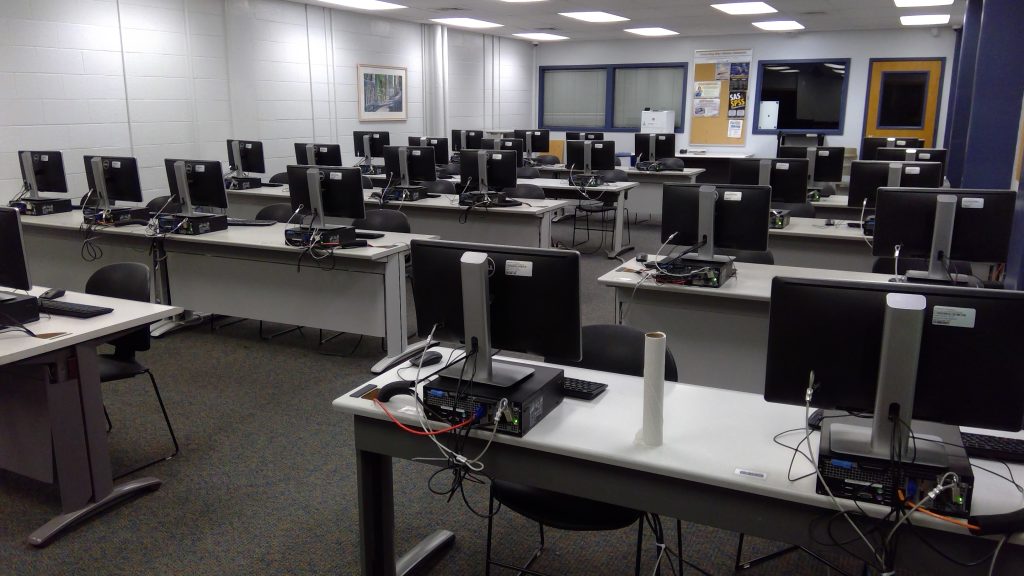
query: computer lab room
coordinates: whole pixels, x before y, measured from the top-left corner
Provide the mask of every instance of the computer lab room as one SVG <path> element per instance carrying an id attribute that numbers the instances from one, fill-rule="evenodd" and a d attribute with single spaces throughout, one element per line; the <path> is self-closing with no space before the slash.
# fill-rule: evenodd
<path id="1" fill-rule="evenodd" d="M 1002 0 L 0 0 L 0 575 L 632 575 L 1013 576 L 1024 574 L 1024 78 L 1024 1 Z"/>

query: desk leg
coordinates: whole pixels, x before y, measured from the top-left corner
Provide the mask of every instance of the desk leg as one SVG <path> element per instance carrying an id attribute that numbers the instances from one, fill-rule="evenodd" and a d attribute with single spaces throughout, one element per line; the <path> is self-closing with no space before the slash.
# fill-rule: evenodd
<path id="1" fill-rule="evenodd" d="M 624 246 L 623 232 L 625 217 L 625 206 L 627 191 L 623 191 L 618 194 L 616 201 L 615 221 L 614 225 L 612 250 L 606 253 L 609 259 L 615 259 L 634 248 L 631 246 Z"/>
<path id="2" fill-rule="evenodd" d="M 386 265 L 384 277 L 385 309 L 385 341 L 388 355 L 377 363 L 370 371 L 378 373 L 402 357 L 408 346 L 407 296 L 404 253 L 389 255 Z"/>
<path id="3" fill-rule="evenodd" d="M 75 346 L 73 357 L 61 358 L 57 365 L 56 381 L 49 383 L 48 400 L 55 457 L 64 513 L 52 519 L 28 536 L 28 542 L 35 547 L 45 546 L 65 529 L 141 491 L 156 490 L 162 482 L 152 477 L 140 478 L 114 486 L 111 472 L 95 343 Z"/>
<path id="4" fill-rule="evenodd" d="M 357 474 L 359 505 L 359 516 L 361 543 L 360 560 L 363 575 L 370 576 L 404 576 L 418 568 L 420 564 L 454 543 L 455 536 L 451 531 L 440 530 L 433 533 L 418 543 L 399 559 L 395 560 L 393 483 L 392 462 L 389 456 L 363 450 L 357 450 Z"/>
<path id="5" fill-rule="evenodd" d="M 541 248 L 548 248 L 552 246 L 552 239 L 551 235 L 552 229 L 553 212 L 546 212 L 541 217 L 539 225 L 539 242 L 538 246 Z"/>
<path id="6" fill-rule="evenodd" d="M 153 240 L 153 268 L 156 275 L 156 296 L 157 302 L 166 305 L 171 305 L 167 256 L 163 239 L 158 238 Z M 158 321 L 151 326 L 149 334 L 153 337 L 160 337 L 185 327 L 193 326 L 202 322 L 203 318 L 190 311 L 186 310 L 180 314 Z"/>

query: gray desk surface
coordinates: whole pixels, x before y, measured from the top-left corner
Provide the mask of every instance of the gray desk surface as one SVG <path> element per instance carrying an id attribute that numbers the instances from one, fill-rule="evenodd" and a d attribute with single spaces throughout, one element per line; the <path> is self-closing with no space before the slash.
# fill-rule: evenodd
<path id="1" fill-rule="evenodd" d="M 865 243 L 865 250 L 871 253 L 861 228 L 853 228 L 846 226 L 845 221 L 839 222 L 839 225 L 825 226 L 826 219 L 793 217 L 786 228 L 780 229 L 773 229 L 769 230 L 769 236 L 792 237 L 800 237 L 858 242 Z"/>

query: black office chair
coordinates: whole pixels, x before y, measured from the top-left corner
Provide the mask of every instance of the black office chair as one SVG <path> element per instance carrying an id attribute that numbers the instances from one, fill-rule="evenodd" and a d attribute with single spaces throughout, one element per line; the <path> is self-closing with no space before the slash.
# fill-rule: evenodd
<path id="1" fill-rule="evenodd" d="M 815 218 L 815 207 L 811 204 L 806 202 L 798 203 L 772 202 L 771 207 L 772 209 L 781 210 L 790 210 L 790 217 L 796 217 Z"/>
<path id="2" fill-rule="evenodd" d="M 604 170 L 598 171 L 598 176 L 600 176 L 604 182 L 612 183 L 617 182 L 624 182 L 629 180 L 628 176 L 625 171 L 618 169 L 613 169 L 611 170 Z"/>
<path id="3" fill-rule="evenodd" d="M 574 248 L 590 241 L 590 231 L 601 231 L 601 243 L 592 251 L 586 253 L 595 253 L 600 250 L 604 243 L 606 235 L 614 232 L 614 214 L 616 210 L 616 196 L 606 193 L 597 201 L 589 201 L 582 198 L 574 208 L 573 219 L 572 248 Z M 624 221 L 627 237 L 627 243 L 631 242 L 631 233 L 628 208 L 624 208 Z M 575 242 L 577 230 L 586 230 L 586 238 L 579 243 Z M 598 227 L 591 227 L 590 215 L 600 216 Z M 579 225 L 582 218 L 583 226 Z M 607 217 L 611 214 L 612 218 Z"/>
<path id="4" fill-rule="evenodd" d="M 685 169 L 685 164 L 683 160 L 684 159 L 673 157 L 659 159 L 658 161 L 661 165 L 662 170 L 681 171 Z"/>
<path id="5" fill-rule="evenodd" d="M 180 212 L 180 203 L 172 201 L 168 202 L 173 197 L 169 195 L 159 196 L 154 198 L 147 203 L 147 210 L 151 215 L 159 212 L 163 214 L 172 214 Z"/>
<path id="6" fill-rule="evenodd" d="M 557 156 L 546 154 L 541 154 L 535 157 L 535 161 L 539 164 L 547 166 L 556 165 L 562 162 Z"/>
<path id="7" fill-rule="evenodd" d="M 451 195 L 456 194 L 456 188 L 453 182 L 446 180 L 437 180 L 429 182 L 424 185 L 428 194 L 442 194 Z"/>
<path id="8" fill-rule="evenodd" d="M 289 182 L 287 172 L 281 172 L 275 174 L 270 178 L 269 182 L 276 184 L 288 184 Z"/>
<path id="9" fill-rule="evenodd" d="M 360 230 L 365 230 L 402 233 L 412 233 L 408 219 L 405 214 L 397 210 L 389 209 L 371 209 L 365 211 L 364 218 L 354 220 L 352 226 Z"/>
<path id="10" fill-rule="evenodd" d="M 504 191 L 508 198 L 527 199 L 534 199 L 541 200 L 546 199 L 546 195 L 544 191 L 541 187 L 534 184 L 524 183 L 519 183 L 513 188 L 505 188 Z"/>
<path id="11" fill-rule="evenodd" d="M 461 172 L 461 165 L 458 163 L 450 163 L 438 169 L 437 174 L 438 178 L 445 178 L 455 176 L 459 176 Z"/>
<path id="12" fill-rule="evenodd" d="M 150 350 L 150 330 L 148 325 L 108 342 L 115 347 L 113 354 L 100 354 L 98 358 L 101 383 L 132 379 L 144 374 L 149 377 L 174 447 L 172 454 L 157 459 L 120 474 L 117 478 L 132 474 L 155 464 L 171 459 L 180 453 L 180 448 L 155 378 L 151 370 L 136 359 L 136 352 Z M 152 291 L 150 269 L 144 264 L 132 262 L 125 262 L 107 265 L 93 273 L 86 283 L 85 293 L 150 303 Z M 109 413 L 106 415 L 110 426 Z"/>
<path id="13" fill-rule="evenodd" d="M 516 174 L 517 179 L 536 179 L 541 177 L 539 170 L 536 167 L 528 166 L 517 167 Z"/>
<path id="14" fill-rule="evenodd" d="M 773 255 L 770 250 L 760 251 L 715 248 L 715 254 L 719 254 L 734 257 L 736 262 L 763 264 L 771 265 L 775 264 Z"/>
<path id="15" fill-rule="evenodd" d="M 365 175 L 362 175 L 361 180 L 361 185 L 363 189 L 370 189 L 374 188 L 372 179 Z"/>
<path id="16" fill-rule="evenodd" d="M 490 509 L 487 537 L 485 574 L 490 574 L 491 565 L 531 574 L 540 574 L 529 569 L 545 548 L 544 527 L 573 531 L 602 531 L 619 530 L 637 523 L 638 529 L 634 573 L 640 574 L 643 539 L 644 512 L 585 498 L 506 481 L 493 480 L 491 484 Z M 643 376 L 645 336 L 643 331 L 620 325 L 591 325 L 582 328 L 582 360 L 570 361 L 545 357 L 546 362 L 635 376 Z M 491 553 L 495 502 L 537 523 L 539 527 L 540 545 L 525 565 L 520 568 L 492 559 Z M 665 379 L 675 381 L 678 377 L 676 365 L 671 352 L 666 350 Z M 677 543 L 680 554 L 682 545 L 681 532 L 677 532 Z M 677 520 L 677 531 L 681 529 L 681 522 Z M 680 556 L 680 574 L 684 562 Z"/>

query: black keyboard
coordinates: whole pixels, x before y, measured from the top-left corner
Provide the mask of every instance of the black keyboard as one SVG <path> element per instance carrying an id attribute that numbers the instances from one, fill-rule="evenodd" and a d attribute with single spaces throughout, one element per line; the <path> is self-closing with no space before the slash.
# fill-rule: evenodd
<path id="1" fill-rule="evenodd" d="M 356 238 L 359 239 L 369 240 L 370 239 L 378 239 L 384 237 L 383 233 L 372 232 L 358 231 L 356 233 Z"/>
<path id="2" fill-rule="evenodd" d="M 112 308 L 103 307 L 80 304 L 57 300 L 39 299 L 39 305 L 40 311 L 48 314 L 78 318 L 90 318 L 113 312 Z"/>
<path id="3" fill-rule="evenodd" d="M 562 389 L 565 396 L 587 400 L 592 400 L 601 394 L 608 388 L 607 384 L 600 383 L 572 378 L 563 377 Z"/>
<path id="4" fill-rule="evenodd" d="M 969 457 L 990 459 L 1009 462 L 1024 463 L 1024 440 L 1020 439 L 1000 437 L 980 434 L 961 432 L 962 442 L 966 452 Z"/>
<path id="5" fill-rule="evenodd" d="M 226 219 L 229 226 L 271 226 L 277 223 L 275 220 L 260 220 L 250 219 L 230 218 L 230 217 Z"/>

